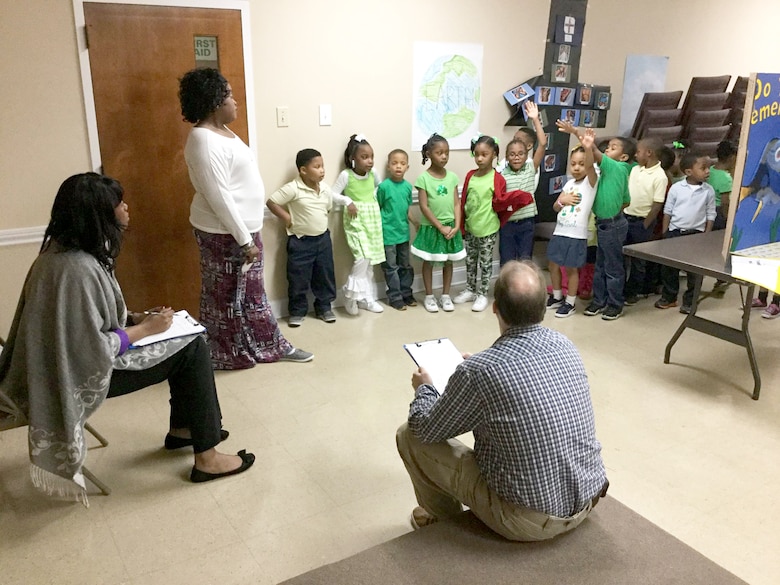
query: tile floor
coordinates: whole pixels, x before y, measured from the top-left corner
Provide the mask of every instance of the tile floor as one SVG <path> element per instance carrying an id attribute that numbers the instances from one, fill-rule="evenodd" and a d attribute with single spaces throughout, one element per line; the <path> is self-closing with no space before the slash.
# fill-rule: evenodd
<path id="1" fill-rule="evenodd" d="M 91 420 L 110 440 L 110 447 L 89 452 L 89 467 L 113 488 L 112 496 L 91 495 L 91 507 L 52 501 L 34 493 L 27 476 L 26 429 L 0 433 L 0 580 L 6 585 L 37 583 L 116 585 L 218 583 L 222 585 L 271 584 L 406 533 L 414 496 L 394 446 L 394 431 L 403 420 L 411 397 L 410 376 L 414 365 L 400 346 L 406 342 L 448 335 L 463 351 L 477 351 L 492 342 L 498 331 L 491 311 L 477 314 L 462 305 L 453 314 L 428 314 L 421 308 L 349 317 L 340 309 L 337 323 L 330 325 L 309 317 L 299 329 L 281 328 L 294 343 L 317 354 L 313 363 L 262 365 L 248 371 L 217 374 L 225 426 L 232 432 L 225 449 L 249 448 L 259 456 L 254 469 L 240 476 L 196 486 L 187 481 L 192 456 L 162 450 L 167 418 L 167 392 L 163 385 L 107 402 Z M 626 309 L 624 317 L 611 323 L 579 314 L 567 319 L 546 318 L 545 324 L 566 333 L 579 346 L 589 373 L 600 441 L 611 482 L 610 494 L 753 585 L 774 585 L 780 582 L 780 535 L 771 516 L 780 480 L 780 391 L 778 387 L 780 323 L 754 316 L 751 329 L 764 385 L 760 401 L 751 401 L 752 379 L 743 348 L 687 331 L 672 353 L 672 365 L 663 365 L 663 347 L 682 318 L 676 310 L 656 311 L 650 298 Z M 739 288 L 731 286 L 724 299 L 707 301 L 702 311 L 738 325 Z"/>

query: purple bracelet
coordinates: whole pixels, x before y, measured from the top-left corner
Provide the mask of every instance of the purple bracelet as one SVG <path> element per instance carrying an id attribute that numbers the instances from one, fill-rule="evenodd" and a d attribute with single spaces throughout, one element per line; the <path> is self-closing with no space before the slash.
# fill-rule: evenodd
<path id="1" fill-rule="evenodd" d="M 126 332 L 122 329 L 111 330 L 120 338 L 120 346 L 119 350 L 118 355 L 124 354 L 128 349 L 130 345 L 129 337 Z"/>

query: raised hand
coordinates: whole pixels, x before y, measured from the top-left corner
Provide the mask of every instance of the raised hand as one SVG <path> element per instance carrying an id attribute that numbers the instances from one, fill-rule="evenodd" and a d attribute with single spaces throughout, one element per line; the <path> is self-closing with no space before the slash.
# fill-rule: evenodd
<path id="1" fill-rule="evenodd" d="M 572 123 L 567 120 L 561 120 L 556 120 L 556 125 L 560 131 L 566 133 L 576 136 L 578 136 L 578 132 L 576 127 Z"/>
<path id="2" fill-rule="evenodd" d="M 586 128 L 583 135 L 579 137 L 582 145 L 586 149 L 591 148 L 595 142 L 595 131 L 591 128 Z"/>
<path id="3" fill-rule="evenodd" d="M 535 119 L 539 117 L 539 113 L 538 108 L 536 104 L 530 100 L 527 100 L 524 105 L 525 111 L 529 118 Z"/>

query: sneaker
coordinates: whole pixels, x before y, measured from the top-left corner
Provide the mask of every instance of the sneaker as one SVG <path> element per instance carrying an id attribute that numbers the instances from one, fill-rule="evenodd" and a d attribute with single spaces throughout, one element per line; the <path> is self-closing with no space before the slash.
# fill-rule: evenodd
<path id="1" fill-rule="evenodd" d="M 475 301 L 477 297 L 475 293 L 468 289 L 465 289 L 454 298 L 453 301 L 456 304 L 461 304 Z"/>
<path id="2" fill-rule="evenodd" d="M 575 306 L 565 301 L 564 301 L 562 305 L 557 309 L 555 313 L 555 317 L 560 318 L 565 318 L 570 316 L 575 313 Z"/>
<path id="3" fill-rule="evenodd" d="M 622 314 L 622 308 L 617 307 L 613 306 L 608 306 L 603 310 L 602 319 L 607 321 L 614 320 L 618 319 Z"/>
<path id="4" fill-rule="evenodd" d="M 417 506 L 412 512 L 410 516 L 410 523 L 413 529 L 416 530 L 428 526 L 437 522 L 437 517 L 430 515 L 423 507 Z"/>
<path id="5" fill-rule="evenodd" d="M 443 294 L 440 298 L 440 302 L 442 309 L 446 312 L 451 312 L 455 310 L 453 302 L 449 294 Z"/>
<path id="6" fill-rule="evenodd" d="M 354 316 L 358 315 L 359 311 L 357 301 L 349 298 L 345 300 L 345 309 L 348 314 Z"/>
<path id="7" fill-rule="evenodd" d="M 761 315 L 763 318 L 770 319 L 774 319 L 780 315 L 780 308 L 777 304 L 771 303 Z"/>
<path id="8" fill-rule="evenodd" d="M 405 311 L 407 307 L 406 308 L 406 304 L 402 301 L 397 301 L 392 303 L 391 302 L 391 307 L 399 311 Z"/>
<path id="9" fill-rule="evenodd" d="M 327 323 L 333 323 L 336 321 L 336 317 L 334 313 L 330 310 L 316 316 L 323 321 Z"/>
<path id="10" fill-rule="evenodd" d="M 680 307 L 679 312 L 686 315 L 691 313 L 691 305 L 684 304 Z"/>
<path id="11" fill-rule="evenodd" d="M 560 307 L 564 302 L 564 298 L 556 299 L 553 294 L 550 294 L 547 299 L 546 308 L 551 309 Z"/>
<path id="12" fill-rule="evenodd" d="M 715 298 L 723 298 L 728 287 L 730 283 L 724 282 L 726 281 L 717 280 L 713 286 L 711 296 Z"/>
<path id="13" fill-rule="evenodd" d="M 431 313 L 435 313 L 439 311 L 439 308 L 436 300 L 433 295 L 426 295 L 424 302 L 424 307 L 427 311 Z"/>
<path id="14" fill-rule="evenodd" d="M 374 301 L 368 301 L 362 300 L 357 302 L 358 308 L 366 310 L 370 312 L 377 313 L 382 313 L 384 310 L 382 306 L 378 302 Z"/>
<path id="15" fill-rule="evenodd" d="M 419 305 L 414 297 L 408 297 L 403 299 L 404 302 L 406 306 L 411 307 L 415 307 Z"/>
<path id="16" fill-rule="evenodd" d="M 667 300 L 662 297 L 654 303 L 654 307 L 658 309 L 666 309 L 676 307 L 678 303 L 676 300 Z"/>
<path id="17" fill-rule="evenodd" d="M 483 311 L 487 308 L 488 304 L 488 298 L 484 295 L 478 295 L 474 301 L 472 307 L 472 311 L 477 312 Z"/>
<path id="18" fill-rule="evenodd" d="M 589 306 L 585 310 L 583 314 L 586 316 L 594 316 L 604 311 L 604 306 L 597 305 L 595 302 L 591 302 Z"/>
<path id="19" fill-rule="evenodd" d="M 304 320 L 304 316 L 294 315 L 290 315 L 288 318 L 288 323 L 289 327 L 297 327 L 301 326 Z"/>
<path id="20" fill-rule="evenodd" d="M 625 298 L 624 304 L 628 306 L 632 306 L 637 304 L 639 300 L 639 299 L 638 295 L 630 295 Z"/>
<path id="21" fill-rule="evenodd" d="M 759 298 L 755 298 L 752 300 L 751 307 L 752 309 L 767 308 L 767 303 L 761 299 Z"/>
<path id="22" fill-rule="evenodd" d="M 309 362 L 314 359 L 314 354 L 300 349 L 293 348 L 291 352 L 286 355 L 281 357 L 279 361 L 285 361 L 301 363 Z"/>

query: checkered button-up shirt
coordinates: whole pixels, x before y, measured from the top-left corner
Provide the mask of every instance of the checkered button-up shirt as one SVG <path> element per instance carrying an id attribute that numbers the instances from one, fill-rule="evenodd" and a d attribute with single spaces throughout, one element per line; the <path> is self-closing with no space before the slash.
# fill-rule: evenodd
<path id="1" fill-rule="evenodd" d="M 575 346 L 562 334 L 538 325 L 526 328 L 510 328 L 489 348 L 466 359 L 451 377 L 444 393 L 440 397 L 433 387 L 421 384 L 411 405 L 408 420 L 411 431 L 423 442 L 439 442 L 473 430 L 475 440 L 475 455 L 478 465 L 490 488 L 506 501 L 527 507 L 556 517 L 569 517 L 581 511 L 602 488 L 607 479 L 600 454 L 601 446 L 595 436 L 594 417 L 585 369 Z"/>

